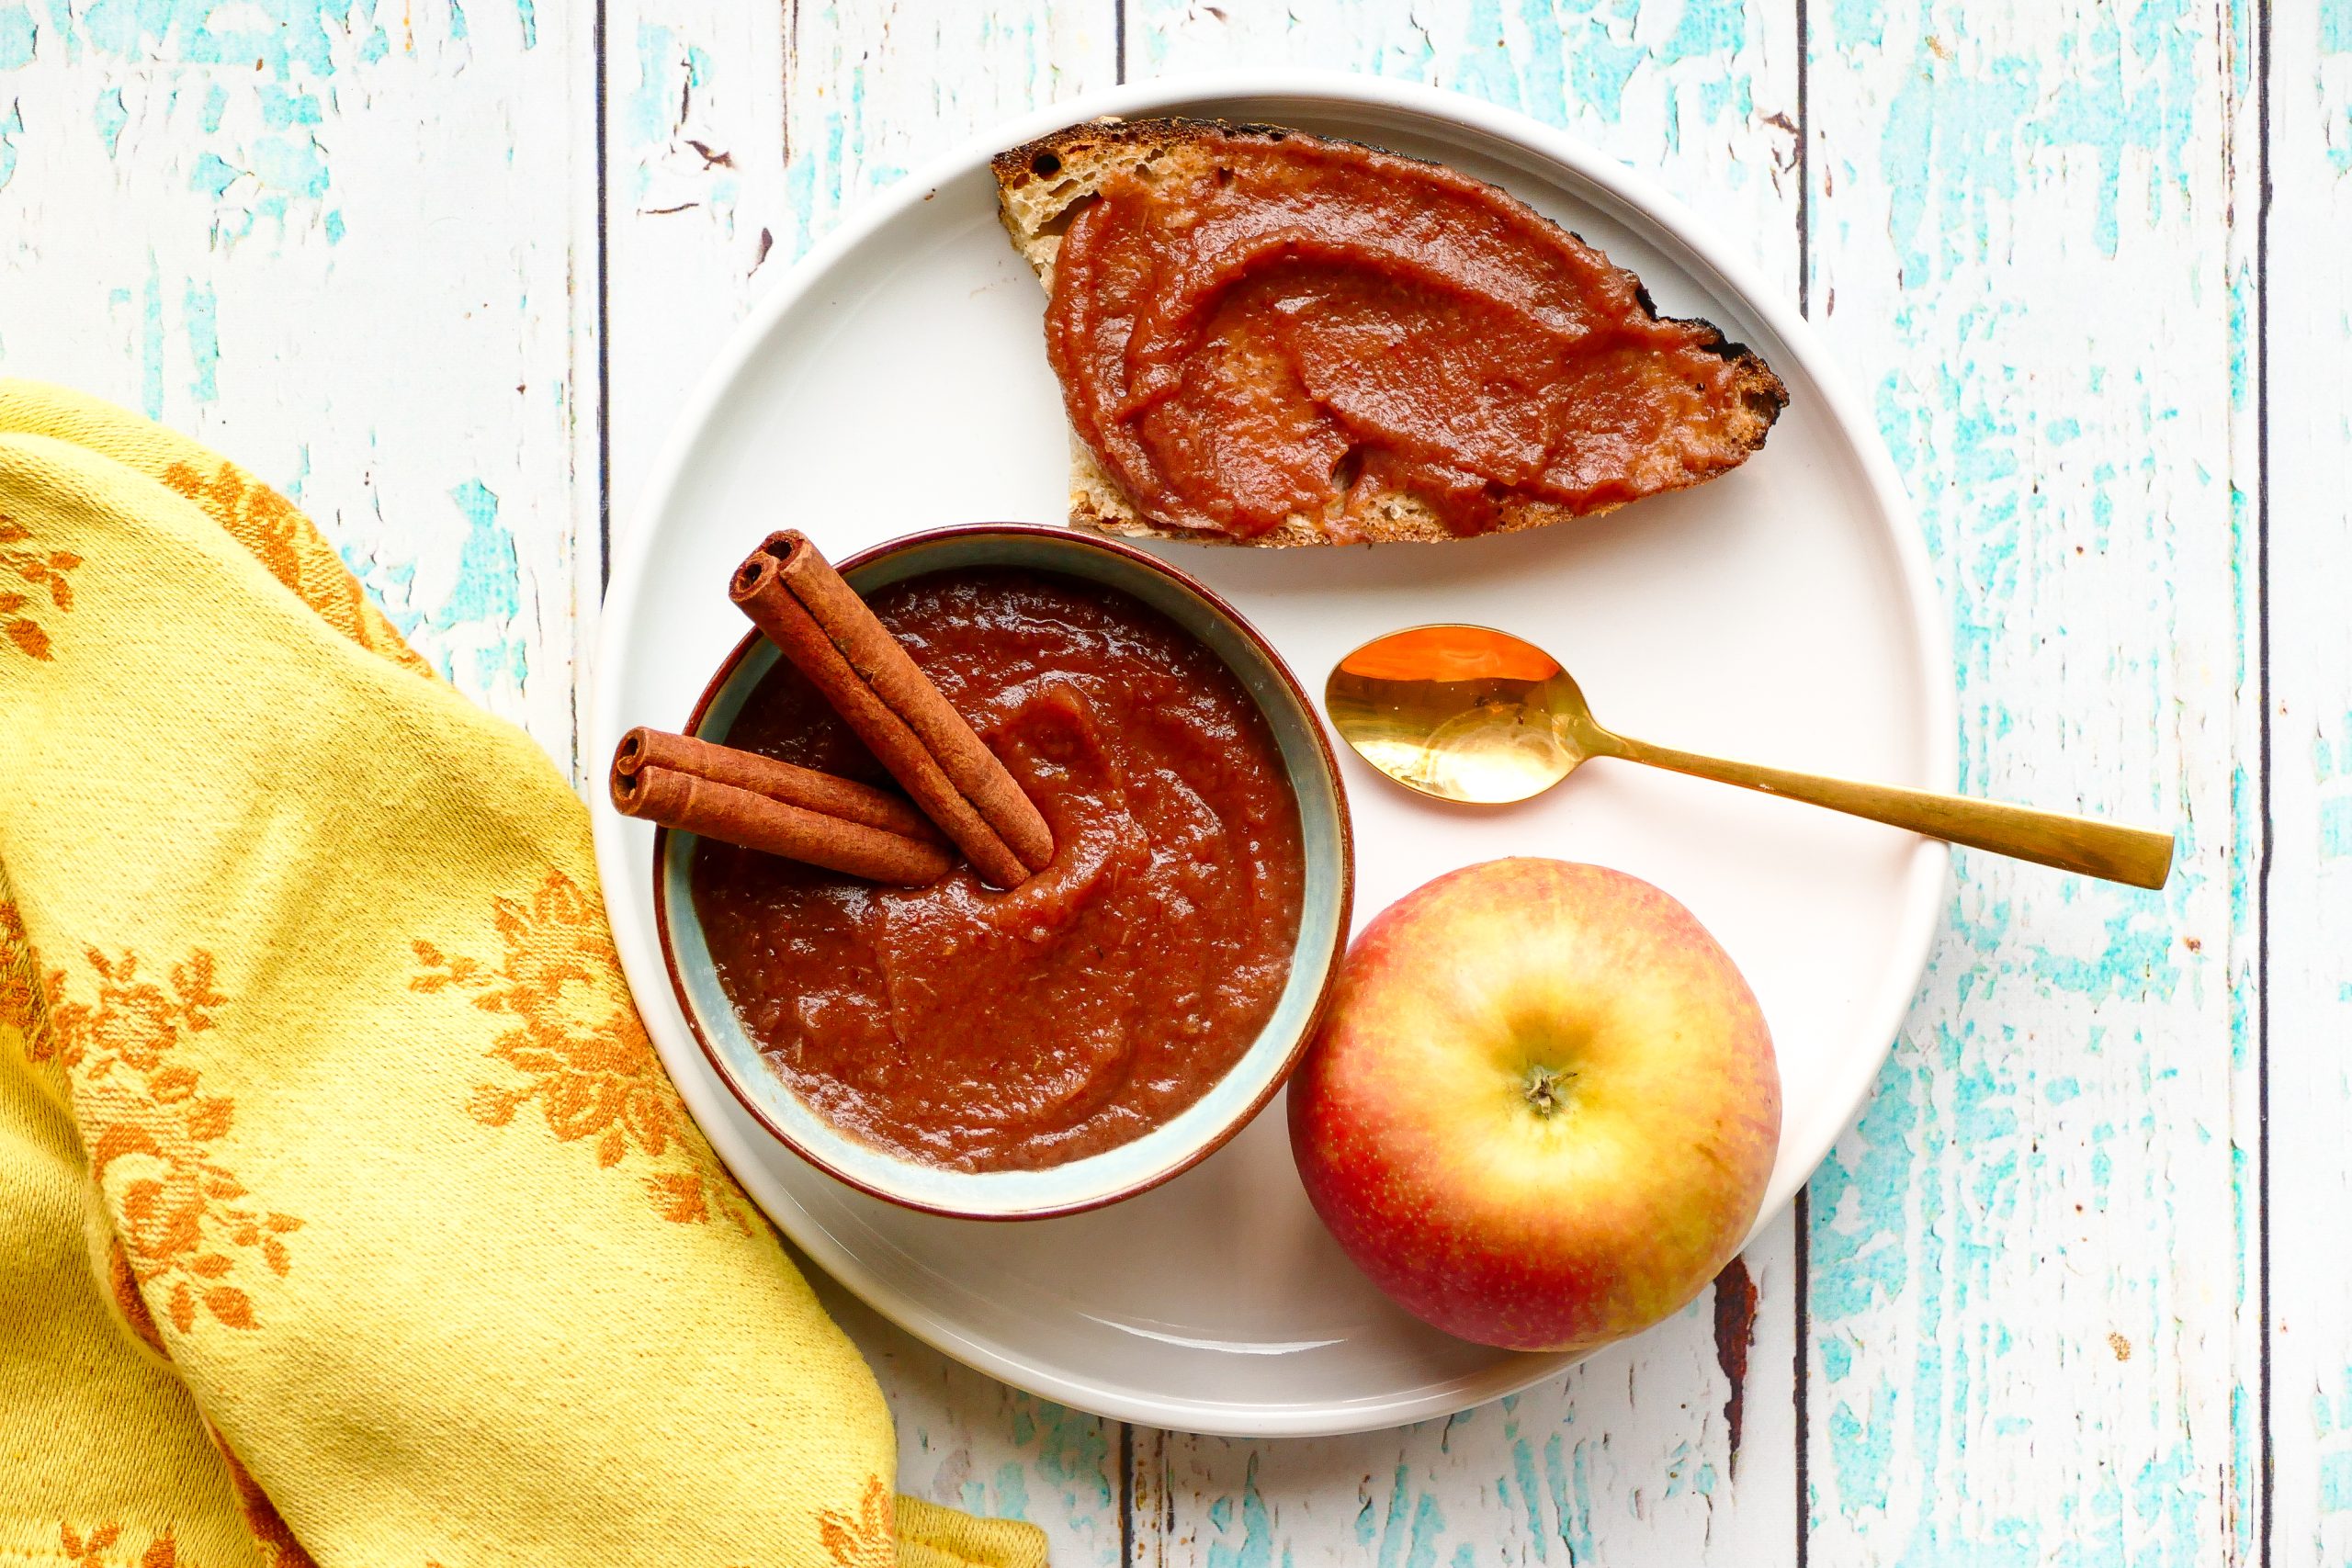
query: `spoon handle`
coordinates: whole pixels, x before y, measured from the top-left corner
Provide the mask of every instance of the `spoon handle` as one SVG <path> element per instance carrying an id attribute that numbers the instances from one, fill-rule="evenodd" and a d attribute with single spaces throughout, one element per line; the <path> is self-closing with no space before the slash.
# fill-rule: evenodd
<path id="1" fill-rule="evenodd" d="M 2168 878 L 2175 847 L 2170 834 L 2004 803 L 1804 773 L 1707 757 L 1612 735 L 1615 746 L 1604 754 L 1823 807 L 1959 844 L 2143 888 L 2161 888 Z"/>

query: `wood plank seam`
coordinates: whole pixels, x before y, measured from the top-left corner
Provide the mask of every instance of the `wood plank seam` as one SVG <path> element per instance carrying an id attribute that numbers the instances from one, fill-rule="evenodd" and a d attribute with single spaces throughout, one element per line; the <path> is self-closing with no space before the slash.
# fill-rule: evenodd
<path id="1" fill-rule="evenodd" d="M 2272 697 L 2270 609 L 2269 258 L 2273 195 L 2271 175 L 2272 14 L 2270 0 L 2259 0 L 2256 13 L 2254 66 L 2257 108 L 2255 314 L 2256 701 L 2257 705 L 2257 814 L 2259 839 L 2256 879 L 2256 1032 L 2255 1070 L 2256 1100 L 2256 1204 L 2258 1472 L 2256 1479 L 2256 1551 L 2261 1568 L 2271 1568 L 2273 1554 L 2274 1417 L 2272 1375 L 2272 1301 L 2270 1249 L 2270 904 L 2273 863 Z"/>
<path id="2" fill-rule="evenodd" d="M 600 592 L 609 585 L 612 531 L 610 344 L 610 269 L 608 73 L 608 0 L 594 0 L 592 16 L 593 90 L 595 183 L 596 373 L 598 392 L 596 473 Z"/>

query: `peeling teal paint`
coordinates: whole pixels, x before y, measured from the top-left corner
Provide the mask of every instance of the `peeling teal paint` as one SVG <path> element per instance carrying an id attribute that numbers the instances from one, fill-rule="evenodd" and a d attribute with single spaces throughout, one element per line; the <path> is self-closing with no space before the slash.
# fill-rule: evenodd
<path id="1" fill-rule="evenodd" d="M 272 84 L 263 84 L 256 91 L 264 124 L 276 129 L 288 129 L 298 125 L 316 126 L 322 123 L 322 114 L 319 98 L 311 92 L 292 90 Z"/>
<path id="2" fill-rule="evenodd" d="M 269 135 L 255 138 L 250 147 L 251 170 L 266 191 L 313 200 L 323 197 L 331 183 L 329 171 L 320 144 L 307 135 L 292 136 Z M 277 216 L 284 216 L 281 202 Z"/>
<path id="3" fill-rule="evenodd" d="M 1898 1050 L 1881 1072 L 1872 1100 L 1855 1127 L 1826 1157 L 1813 1178 L 1809 1247 L 1811 1263 L 1810 1310 L 1816 1321 L 1830 1325 L 1899 1298 L 1908 1279 L 1905 1207 L 1917 1155 L 1913 1141 L 1918 1120 L 1918 1076 L 1906 1053 Z"/>
<path id="4" fill-rule="evenodd" d="M 1504 46 L 1499 0 L 1472 0 L 1463 26 L 1469 45 L 1463 50 L 1451 85 L 1472 96 L 1511 109 L 1522 108 L 1518 77 L 1510 50 Z"/>
<path id="5" fill-rule="evenodd" d="M 1907 1025 L 1869 1112 L 1815 1178 L 1812 1214 L 1814 1345 L 1834 1396 L 1815 1509 L 1866 1536 L 1875 1560 L 1907 1562 L 2194 1562 L 2200 1554 L 2199 1497 L 2187 1436 L 2160 1439 L 2122 1472 L 2085 1466 L 2052 1519 L 2004 1516 L 1990 1498 L 1951 1505 L 1962 1445 L 2037 1430 L 2013 1405 L 2010 1336 L 1986 1314 L 2027 1259 L 2011 1252 L 2021 1205 L 2068 1169 L 2088 1171 L 2072 1198 L 2097 1214 L 2148 1202 L 2142 1164 L 2117 1160 L 2154 1138 L 2160 1084 L 2180 1071 L 2134 1013 L 2202 980 L 2212 961 L 2183 960 L 2184 901 L 2212 860 L 2186 840 L 2171 900 L 2064 881 L 2016 911 L 1992 890 L 2010 882 L 1961 860 L 1945 937 L 1927 987 L 1943 1018 Z M 1891 47 L 1898 57 L 1871 167 L 1837 174 L 1838 206 L 1816 214 L 1815 245 L 1870 255 L 1878 181 L 1895 267 L 1891 333 L 1899 359 L 1873 389 L 1879 424 L 1912 490 L 1951 608 L 1962 711 L 1962 787 L 1987 794 L 2016 752 L 2004 739 L 2023 719 L 2063 746 L 2090 726 L 2075 707 L 2014 687 L 2026 636 L 2057 644 L 2082 633 L 2036 602 L 2062 548 L 2081 544 L 2127 571 L 2168 544 L 2166 519 L 2143 522 L 2178 407 L 2148 393 L 2142 366 L 2083 365 L 2080 379 L 2036 385 L 2005 349 L 2024 322 L 2070 329 L 2064 313 L 2006 293 L 2020 252 L 2054 240 L 2024 231 L 2019 209 L 2052 197 L 2069 264 L 2101 276 L 2099 257 L 2182 243 L 2199 94 L 2197 51 L 2215 48 L 2209 19 L 2165 0 L 2132 0 L 2051 18 L 2059 47 L 2025 52 L 2004 20 L 1972 31 L 1962 6 L 1894 7 L 1815 0 L 1822 45 L 1854 52 Z M 2172 680 L 2157 656 L 2130 645 L 2107 659 L 2104 675 L 2130 726 L 2177 727 Z M 2044 1027 L 2032 1040 L 1995 1021 L 2020 980 L 2066 1007 L 2041 1010 L 2068 1020 L 2125 1002 L 2113 1064 L 2097 1028 Z M 2141 1116 L 2126 1125 L 2098 1121 L 2084 1083 L 2136 1067 Z M 2229 300 L 2233 398 L 2243 398 L 2245 294 Z M 2222 494 L 2227 480 L 2175 457 L 2165 467 Z M 2063 515 L 2043 488 L 2064 475 L 2081 507 Z M 2230 838 L 2233 881 L 2251 840 L 2241 814 Z M 2154 798 L 2186 818 L 2168 780 Z M 2069 1069 L 2037 1083 L 2034 1066 L 2055 1061 Z M 2159 620 L 2153 646 L 2168 647 L 2175 628 Z M 2112 412 L 2080 406 L 2083 385 Z M 2128 1271 L 2116 1289 L 2153 1288 Z"/>
<path id="6" fill-rule="evenodd" d="M 218 400 L 217 376 L 220 355 L 217 324 L 217 299 L 212 287 L 189 281 L 183 294 L 183 312 L 195 374 L 189 387 L 190 395 L 200 403 Z"/>
<path id="7" fill-rule="evenodd" d="M 1948 274 L 1962 258 L 1959 239 L 1970 239 L 1969 256 L 1980 256 L 1985 247 L 1991 213 L 2014 200 L 2019 163 L 2012 149 L 2017 128 L 2034 98 L 2036 72 L 2030 62 L 2012 57 L 1992 60 L 1975 75 L 1963 75 L 1926 49 L 1889 105 L 1880 138 L 1879 164 L 1894 183 L 1889 197 L 1888 231 L 1898 249 L 1902 282 L 1908 288 Z M 1927 221 L 1930 195 L 1943 196 L 1959 209 L 1946 210 L 1933 225 Z"/>
<path id="8" fill-rule="evenodd" d="M 2320 1450 L 2318 1503 L 2322 1515 L 2352 1512 L 2352 1365 L 2341 1369 L 2339 1393 L 2332 1402 L 2324 1386 L 2313 1390 L 2311 1431 Z"/>
<path id="9" fill-rule="evenodd" d="M 2202 36 L 2188 17 L 2185 0 L 2167 6 L 2144 0 L 2132 14 L 2129 42 L 2110 6 L 2093 11 L 2084 47 L 2065 49 L 2055 60 L 2001 55 L 1976 62 L 1929 38 L 1918 44 L 1914 69 L 1890 105 L 1881 143 L 1881 164 L 1893 178 L 1890 231 L 1902 250 L 1905 287 L 1948 274 L 1959 261 L 1987 259 L 1996 228 L 2017 196 L 2020 171 L 2040 171 L 2036 152 L 2088 150 L 2098 164 L 2089 206 L 2091 238 L 2102 254 L 2116 256 L 2126 153 L 2146 153 L 2150 166 L 2135 195 L 2154 209 L 2168 191 L 2185 200 L 2187 141 L 2198 108 L 2196 52 Z M 1939 198 L 1940 222 L 1926 223 L 1929 198 Z"/>
<path id="10" fill-rule="evenodd" d="M 662 145 L 669 140 L 672 110 L 677 100 L 670 86 L 671 65 L 675 54 L 674 38 L 668 27 L 640 22 L 637 31 L 638 84 L 628 101 L 628 125 L 632 143 L 640 148 Z"/>
<path id="11" fill-rule="evenodd" d="M 1543 1510 L 1543 1496 L 1537 1472 L 1533 1450 L 1530 1443 L 1520 1436 L 1517 1423 L 1514 1419 L 1508 1428 L 1510 1437 L 1511 1479 L 1516 1484 L 1527 1520 L 1529 1538 L 1533 1544 L 1538 1562 L 1549 1562 L 1549 1555 Z"/>
<path id="12" fill-rule="evenodd" d="M 1038 1476 L 1063 1487 L 1065 1504 L 1072 1513 L 1086 1507 L 1109 1508 L 1114 1503 L 1108 1441 L 1103 1422 L 1098 1417 L 1042 1400 L 1024 1403 L 1016 1415 L 1015 1440 L 1023 1446 L 1036 1442 L 1034 1462 Z"/>
<path id="13" fill-rule="evenodd" d="M 1272 1568 L 1274 1538 L 1270 1512 L 1257 1483 L 1261 1453 L 1253 1450 L 1246 1464 L 1239 1508 L 1244 1537 L 1237 1546 L 1219 1541 L 1209 1542 L 1206 1557 L 1207 1568 Z M 1213 1512 L 1213 1523 L 1221 1535 L 1228 1529 L 1232 1515 L 1229 1499 L 1219 1498 L 1217 1506 L 1225 1510 L 1221 1517 Z"/>
<path id="14" fill-rule="evenodd" d="M 216 200 L 221 199 L 230 186 L 240 175 L 241 172 L 209 151 L 200 153 L 195 161 L 190 181 L 191 188 L 204 192 Z"/>
<path id="15" fill-rule="evenodd" d="M 534 0 L 515 0 L 515 8 L 522 47 L 526 51 L 535 49 L 537 41 L 537 26 Z"/>
<path id="16" fill-rule="evenodd" d="M 97 95 L 94 109 L 94 123 L 109 160 L 117 155 L 120 140 L 130 118 L 120 88 L 106 88 Z"/>
<path id="17" fill-rule="evenodd" d="M 1597 1562 L 1589 1465 L 1586 1444 L 1580 1440 L 1564 1458 L 1563 1434 L 1555 1431 L 1547 1438 L 1544 1451 L 1546 1491 L 1553 1506 L 1557 1533 L 1571 1564 Z"/>
<path id="18" fill-rule="evenodd" d="M 1523 108 L 1539 118 L 1555 125 L 1564 123 L 1568 105 L 1566 85 L 1565 27 L 1555 16 L 1547 0 L 1519 0 L 1520 30 L 1525 40 L 1522 47 L 1510 51 L 1521 86 Z"/>
<path id="19" fill-rule="evenodd" d="M 2199 1535 L 2197 1517 L 2199 1492 L 2187 1444 L 2172 1442 L 2143 1464 L 2132 1479 L 2130 1500 L 2132 1521 L 2140 1531 L 2156 1531 L 2150 1543 L 2157 1550 L 2142 1552 L 2139 1561 L 2152 1564 L 2178 1563 L 2183 1568 L 2193 1568 L 2202 1558 L 2196 1549 Z"/>
<path id="20" fill-rule="evenodd" d="M 1829 1412 L 1828 1429 L 1830 1456 L 1841 1505 L 1849 1515 L 1859 1508 L 1884 1512 L 1888 1503 L 1889 1473 L 1896 1410 L 1896 1391 L 1883 1379 L 1871 1391 L 1867 1417 L 1858 1416 L 1849 1401 L 1838 1400 Z"/>
<path id="21" fill-rule="evenodd" d="M 22 4 L 0 5 L 0 71 L 21 69 L 30 64 L 37 56 L 38 32 L 29 10 Z"/>
<path id="22" fill-rule="evenodd" d="M 2182 976 L 2176 954 L 2177 930 L 2159 895 L 2116 891 L 2107 896 L 2127 905 L 2105 922 L 2106 947 L 2097 957 L 2086 959 L 2037 947 L 2031 958 L 2031 973 L 2058 990 L 2099 999 L 2128 996 L 2169 1000 Z"/>
<path id="23" fill-rule="evenodd" d="M 1688 59 L 1734 54 L 1746 46 L 1748 39 L 1748 17 L 1744 0 L 1686 0 L 1674 32 L 1657 52 L 1661 63 L 1669 64 Z"/>
<path id="24" fill-rule="evenodd" d="M 357 0 L 95 0 L 82 6 L 51 0 L 51 23 L 70 61 L 85 51 L 147 71 L 159 67 L 226 67 L 218 80 L 198 79 L 204 91 L 193 121 L 202 137 L 217 138 L 238 122 L 232 108 L 249 103 L 251 132 L 187 150 L 190 186 L 222 206 L 211 227 L 215 246 L 250 235 L 258 220 L 284 223 L 302 206 L 322 201 L 333 186 L 324 138 L 335 100 L 332 80 L 339 65 L 379 61 L 392 47 L 390 36 Z M 101 96 L 96 109 L 97 129 L 112 154 L 128 119 L 126 99 L 117 93 Z M 463 37 L 463 12 L 444 13 L 453 41 Z M 322 220 L 331 244 L 341 239 L 343 219 L 330 214 Z M 4 49 L 8 7 L 23 0 L 0 0 L 0 49 Z M 169 103 L 175 107 L 183 89 L 174 82 Z"/>
<path id="25" fill-rule="evenodd" d="M 444 649 L 437 660 L 446 677 L 477 694 L 527 682 L 529 642 L 515 623 L 522 610 L 522 575 L 511 530 L 499 525 L 499 497 L 478 479 L 468 479 L 448 492 L 467 525 L 458 556 L 455 581 L 447 595 L 427 614 L 393 617 L 405 635 L 421 626 L 435 635 L 428 640 Z M 460 653 L 466 660 L 466 677 L 461 681 L 454 662 Z"/>
<path id="26" fill-rule="evenodd" d="M 1598 18 L 1587 17 L 1583 30 L 1571 48 L 1567 79 L 1577 101 L 1611 123 L 1623 119 L 1624 94 L 1634 73 L 1645 57 L 1645 51 L 1633 42 L 1618 42 Z"/>
<path id="27" fill-rule="evenodd" d="M 164 338 L 161 279 L 154 254 L 150 252 L 148 276 L 143 286 L 141 332 L 140 335 L 141 405 L 150 419 L 161 420 L 164 407 Z"/>
<path id="28" fill-rule="evenodd" d="M 2192 15 L 2188 0 L 2162 5 L 2144 0 L 2129 14 L 2132 83 L 2126 83 L 2125 41 L 2114 6 L 2094 12 L 2086 72 L 2079 62 L 2060 85 L 2032 139 L 2042 145 L 2089 148 L 2098 159 L 2099 174 L 2092 234 L 2102 254 L 2113 258 L 2119 247 L 2118 213 L 2126 151 L 2148 153 L 2154 162 L 2143 194 L 2152 206 L 2166 186 L 2186 201 L 2188 174 L 2182 160 L 2198 109 L 2197 51 L 2200 45 L 2201 18 Z"/>
<path id="29" fill-rule="evenodd" d="M 1410 1546 L 1405 1559 L 1404 1568 L 1432 1568 L 1438 1547 L 1446 1528 L 1442 1508 L 1434 1494 L 1422 1493 L 1414 1512 Z"/>
<path id="30" fill-rule="evenodd" d="M 2252 274 L 2242 266 L 2232 274 L 2229 295 L 2229 359 L 2231 407 L 2241 412 L 2247 406 L 2249 385 L 2249 349 L 2251 342 L 2249 298 L 2252 291 Z"/>
<path id="31" fill-rule="evenodd" d="M 2322 53 L 2335 54 L 2352 51 L 2352 0 L 2320 0 L 2317 21 L 2317 45 Z"/>
<path id="32" fill-rule="evenodd" d="M 17 164 L 17 151 L 13 138 L 24 131 L 20 106 L 12 101 L 7 114 L 0 118 L 0 190 L 6 190 L 13 178 Z"/>
<path id="33" fill-rule="evenodd" d="M 443 631 L 462 623 L 506 619 L 520 612 L 520 568 L 511 532 L 498 526 L 499 497 L 478 479 L 468 479 L 449 491 L 468 526 L 458 558 L 456 588 L 430 623 Z"/>
<path id="34" fill-rule="evenodd" d="M 2336 1453 L 2323 1457 L 2320 1464 L 2318 1495 L 2320 1510 L 2324 1513 L 2334 1513 L 2352 1510 L 2352 1453 Z"/>
<path id="35" fill-rule="evenodd" d="M 1396 1468 L 1381 1528 L 1376 1568 L 1398 1568 L 1405 1550 L 1408 1522 L 1406 1516 L 1408 1493 L 1408 1468 L 1401 1461 Z"/>
<path id="36" fill-rule="evenodd" d="M 986 1511 L 1018 1520 L 1028 1520 L 1030 1506 L 1024 1475 L 1019 1463 L 1007 1462 L 999 1468 L 992 1489 L 992 1500 Z"/>
<path id="37" fill-rule="evenodd" d="M 2320 802 L 2319 818 L 2320 855 L 2323 860 L 2332 860 L 2352 853 L 2352 796 L 2337 795 Z"/>
<path id="38" fill-rule="evenodd" d="M 1833 0 L 1826 16 L 1828 36 L 1834 44 L 1850 51 L 1875 50 L 1883 45 L 1884 17 L 1882 0 Z"/>
<path id="39" fill-rule="evenodd" d="M 258 66 L 270 78 L 283 83 L 300 70 L 321 77 L 333 73 L 334 43 L 350 36 L 352 15 L 359 0 L 274 0 L 266 6 L 212 0 L 91 0 L 79 15 L 78 39 L 95 51 L 126 62 Z"/>

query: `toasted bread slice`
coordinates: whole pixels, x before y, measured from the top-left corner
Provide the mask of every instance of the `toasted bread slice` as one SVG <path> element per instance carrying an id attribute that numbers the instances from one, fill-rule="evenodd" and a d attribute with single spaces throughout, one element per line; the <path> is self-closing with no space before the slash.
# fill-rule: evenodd
<path id="1" fill-rule="evenodd" d="M 1278 127 L 1200 119 L 1159 118 L 1127 121 L 1105 118 L 1075 125 L 999 154 L 991 161 L 1000 196 L 1000 217 L 1016 248 L 1050 295 L 1060 235 L 1079 209 L 1114 175 L 1149 165 L 1161 176 L 1204 173 L 1214 164 L 1214 137 L 1283 139 L 1294 133 Z M 1071 435 L 1070 525 L 1111 535 L 1272 547 L 1362 542 L 1438 541 L 1460 537 L 1415 496 L 1394 491 L 1382 494 L 1372 517 L 1356 519 L 1350 537 L 1333 534 L 1317 518 L 1295 514 L 1267 534 L 1244 539 L 1209 528 L 1172 525 L 1147 516 L 1074 431 Z M 1788 397 L 1784 386 L 1762 359 L 1705 321 L 1691 321 L 1713 336 L 1707 349 L 1733 363 L 1735 394 L 1722 415 L 1721 435 L 1745 456 L 1759 448 Z M 1614 509 L 1615 502 L 1579 510 L 1554 501 L 1516 497 L 1503 504 L 1494 532 L 1523 530 Z M 1711 470 L 1662 485 L 1660 489 L 1683 488 L 1714 476 Z M 1646 289 L 1639 291 L 1640 305 L 1657 319 Z"/>

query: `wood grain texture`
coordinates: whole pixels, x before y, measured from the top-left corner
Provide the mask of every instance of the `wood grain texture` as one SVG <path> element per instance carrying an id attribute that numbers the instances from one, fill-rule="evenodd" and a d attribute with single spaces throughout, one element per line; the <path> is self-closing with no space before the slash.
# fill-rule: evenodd
<path id="1" fill-rule="evenodd" d="M 2267 901 L 2270 910 L 2267 1032 L 2274 1561 L 2280 1563 L 2352 1564 L 2352 626 L 2343 611 L 2352 558 L 2352 278 L 2344 263 L 2352 231 L 2352 5 L 2341 0 L 2289 0 L 2270 19 L 2267 100 L 2271 199 L 2264 215 L 2267 397 L 2263 400 L 2268 503 L 2269 802 L 2274 831 Z"/>
<path id="2" fill-rule="evenodd" d="M 574 461 L 594 411 L 582 408 L 578 306 L 574 219 L 590 145 L 577 134 L 585 44 L 552 9 L 543 29 L 529 1 L 463 10 L 450 0 L 293 0 L 267 10 L 234 0 L 61 4 L 0 7 L 0 368 L 106 394 L 214 444 L 303 503 L 408 637 L 469 694 L 526 725 L 559 759 L 571 760 L 579 609 L 599 593 L 595 558 L 574 549 L 581 518 L 594 515 L 594 475 Z"/>
<path id="3" fill-rule="evenodd" d="M 2251 969 L 2258 932 L 2246 894 L 2260 840 L 2233 749 L 2249 729 L 2245 639 L 2255 478 L 2234 451 L 2251 278 L 2232 242 L 2233 212 L 2251 213 L 2256 191 L 2233 147 L 2248 86 L 2246 15 L 2198 0 L 2099 6 L 1910 4 L 1813 6 L 1809 96 L 1814 314 L 1874 405 L 1939 564 L 1958 657 L 1962 789 L 2179 827 L 2179 866 L 2165 893 L 2139 893 L 1962 853 L 1945 935 L 1873 1102 L 1811 1183 L 1811 1549 L 1820 1562 L 2245 1562 L 2256 1550 L 2256 1351 L 2252 1293 Z"/>

